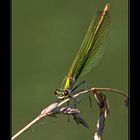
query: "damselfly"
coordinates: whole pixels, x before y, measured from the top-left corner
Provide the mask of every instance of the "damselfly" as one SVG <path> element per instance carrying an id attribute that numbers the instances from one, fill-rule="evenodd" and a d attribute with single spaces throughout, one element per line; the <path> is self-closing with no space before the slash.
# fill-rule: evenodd
<path id="1" fill-rule="evenodd" d="M 75 94 L 75 90 L 81 85 L 86 82 L 84 81 L 80 82 L 82 83 L 77 84 L 77 81 L 79 77 L 86 74 L 94 68 L 97 64 L 101 58 L 104 52 L 105 48 L 104 44 L 110 28 L 110 14 L 109 16 L 110 5 L 108 4 L 107 3 L 103 11 L 98 11 L 96 16 L 95 17 L 91 22 L 84 39 L 82 44 L 70 69 L 68 74 L 64 80 L 62 86 L 60 90 L 56 89 L 55 94 L 58 98 L 59 99 L 64 99 L 70 97 L 74 94 Z"/>

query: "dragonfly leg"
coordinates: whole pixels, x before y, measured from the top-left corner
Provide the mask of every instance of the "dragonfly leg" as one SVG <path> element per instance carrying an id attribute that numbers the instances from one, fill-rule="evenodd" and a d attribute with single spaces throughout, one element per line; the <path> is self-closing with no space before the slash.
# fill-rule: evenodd
<path id="1" fill-rule="evenodd" d="M 78 92 L 78 90 L 76 92 L 75 90 L 79 87 L 83 85 L 85 86 L 84 89 L 87 89 L 87 85 L 86 81 L 83 81 L 81 82 L 74 87 L 71 91 L 70 93 L 72 94 L 76 94 L 74 93 Z M 79 104 L 81 100 L 81 98 L 74 98 L 75 106 L 76 109 L 76 103 L 78 103 Z M 79 92 L 80 91 L 82 90 L 79 90 Z"/>
<path id="2" fill-rule="evenodd" d="M 91 109 L 92 105 L 91 94 L 89 92 L 88 96 L 89 94 L 89 99 L 90 107 Z M 84 81 L 85 83 L 84 84 L 86 90 L 87 88 L 87 83 L 88 82 Z"/>
<path id="3" fill-rule="evenodd" d="M 82 85 L 86 86 L 85 87 L 86 90 L 87 88 L 87 82 L 85 81 L 83 81 L 81 82 L 74 87 L 71 91 L 71 93 L 76 93 L 74 91 L 79 87 Z M 91 94 L 89 92 L 89 97 L 90 107 L 92 107 L 92 105 Z M 82 99 L 78 99 L 80 100 Z M 80 102 L 81 101 L 79 101 L 79 102 Z"/>
<path id="4" fill-rule="evenodd" d="M 87 90 L 87 85 L 86 81 L 83 81 L 81 82 L 74 87 L 71 91 L 70 93 L 72 93 L 79 87 L 84 84 L 84 85 Z"/>
<path id="5" fill-rule="evenodd" d="M 70 117 L 68 115 L 68 122 L 70 122 Z M 67 106 L 69 106 L 69 100 L 67 103 Z"/>
<path id="6" fill-rule="evenodd" d="M 89 92 L 89 96 L 90 108 L 92 108 L 92 104 L 91 95 Z"/>
<path id="7" fill-rule="evenodd" d="M 74 102 L 74 108 L 76 108 L 76 104 L 79 104 L 81 100 L 81 99 L 71 96 L 69 97 L 72 98 Z"/>

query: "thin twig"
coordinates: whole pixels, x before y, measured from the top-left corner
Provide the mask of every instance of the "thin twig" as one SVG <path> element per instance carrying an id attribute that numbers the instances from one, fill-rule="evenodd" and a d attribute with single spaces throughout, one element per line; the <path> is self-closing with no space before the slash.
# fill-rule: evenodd
<path id="1" fill-rule="evenodd" d="M 46 116 L 48 116 L 52 114 L 52 110 L 56 108 L 58 104 L 59 103 L 54 103 L 44 109 L 43 112 L 42 110 L 40 115 L 39 115 L 32 121 L 23 128 L 12 137 L 12 140 L 16 139 L 16 138 L 28 129 L 34 124 L 38 122 L 40 120 Z"/>
<path id="2" fill-rule="evenodd" d="M 42 112 L 41 110 L 41 114 L 32 121 L 22 129 L 18 132 L 12 137 L 12 140 L 16 139 L 16 138 L 28 129 L 34 124 L 44 117 L 46 116 L 50 116 L 54 114 L 53 110 L 61 106 L 72 99 L 77 97 L 83 94 L 88 93 L 92 91 L 93 91 L 93 93 L 98 90 L 101 91 L 114 91 L 126 97 L 128 96 L 126 95 L 122 92 L 118 90 L 109 88 L 92 88 L 90 89 L 81 91 L 72 96 L 72 98 L 68 98 L 64 100 L 63 100 L 59 103 L 54 103 L 45 108 Z"/>
<path id="3" fill-rule="evenodd" d="M 31 122 L 22 129 L 12 137 L 12 140 L 16 139 L 17 137 L 29 128 L 38 121 L 40 120 L 40 117 L 39 116 L 37 117 Z"/>
<path id="4" fill-rule="evenodd" d="M 117 93 L 125 97 L 128 97 L 125 93 L 119 90 L 110 88 L 91 88 L 91 91 L 97 90 L 100 91 L 114 91 L 112 92 Z"/>
<path id="5" fill-rule="evenodd" d="M 45 108 L 42 112 L 41 110 L 41 114 L 37 117 L 31 122 L 25 126 L 25 127 L 15 134 L 12 138 L 12 140 L 16 139 L 16 138 L 28 129 L 34 124 L 44 117 L 54 113 L 51 111 L 54 109 L 56 109 L 58 107 L 62 106 L 63 104 L 71 100 L 73 98 L 68 98 L 62 101 L 58 104 L 59 103 L 54 103 Z M 80 95 L 88 92 L 88 90 L 84 92 L 84 90 L 82 93 L 78 93 L 73 96 L 74 98 Z M 54 105 L 57 105 L 55 106 L 54 107 L 53 109 L 51 107 Z"/>

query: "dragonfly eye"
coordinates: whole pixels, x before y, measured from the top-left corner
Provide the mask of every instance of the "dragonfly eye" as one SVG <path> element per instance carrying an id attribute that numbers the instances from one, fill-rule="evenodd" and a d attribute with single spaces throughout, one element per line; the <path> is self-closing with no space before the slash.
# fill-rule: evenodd
<path id="1" fill-rule="evenodd" d="M 57 95 L 57 91 L 55 91 L 54 94 Z"/>
<path id="2" fill-rule="evenodd" d="M 56 89 L 54 93 L 56 95 L 60 94 L 58 93 L 60 92 Z"/>
<path id="3" fill-rule="evenodd" d="M 69 94 L 69 90 L 65 90 L 64 93 L 65 96 Z"/>

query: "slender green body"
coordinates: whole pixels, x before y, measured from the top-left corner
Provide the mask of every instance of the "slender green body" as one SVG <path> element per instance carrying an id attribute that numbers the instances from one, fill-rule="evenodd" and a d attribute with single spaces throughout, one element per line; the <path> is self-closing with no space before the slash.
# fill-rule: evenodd
<path id="1" fill-rule="evenodd" d="M 97 64 L 101 58 L 104 52 L 105 48 L 104 44 L 110 28 L 110 17 L 109 13 L 110 5 L 108 4 L 107 3 L 103 11 L 98 11 L 95 17 L 91 22 L 84 39 L 82 44 L 72 64 L 68 74 L 66 77 L 64 83 L 63 81 L 62 89 L 60 90 L 56 90 L 55 93 L 58 97 L 60 99 L 66 98 L 67 97 L 71 95 L 69 94 L 74 94 L 71 92 L 74 87 L 76 82 L 79 77 L 86 74 L 94 68 Z"/>

